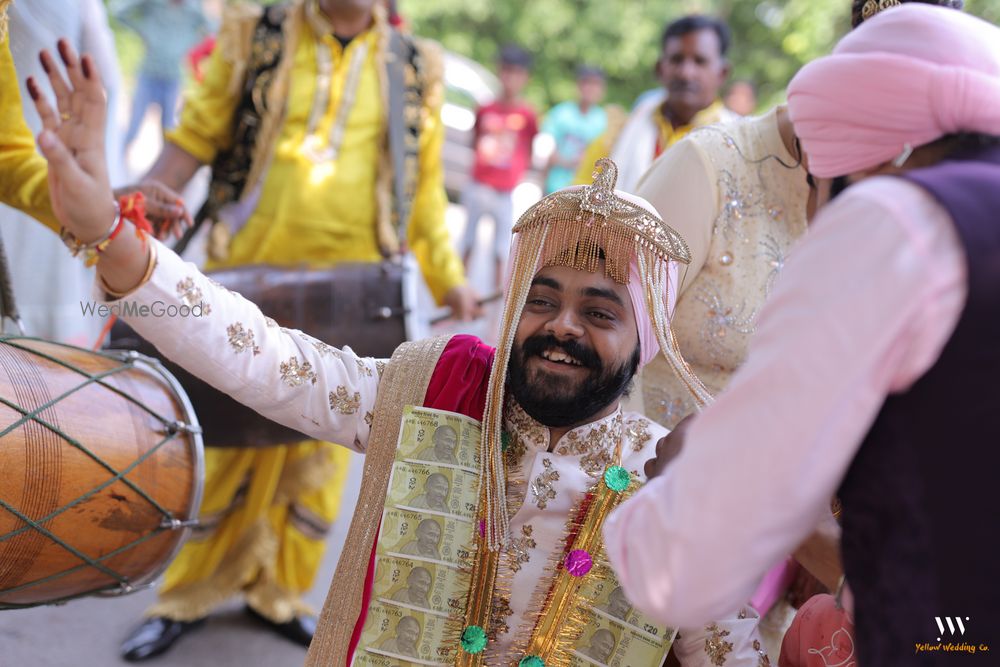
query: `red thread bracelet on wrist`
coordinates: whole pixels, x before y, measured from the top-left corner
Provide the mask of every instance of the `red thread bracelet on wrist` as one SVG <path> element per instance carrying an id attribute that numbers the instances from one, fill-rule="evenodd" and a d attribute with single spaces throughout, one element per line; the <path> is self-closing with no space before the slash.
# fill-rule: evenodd
<path id="1" fill-rule="evenodd" d="M 140 191 L 121 196 L 118 200 L 122 218 L 127 219 L 132 222 L 135 227 L 136 236 L 142 241 L 144 249 L 147 235 L 152 234 L 153 230 L 152 226 L 146 216 L 145 201 L 145 195 Z"/>

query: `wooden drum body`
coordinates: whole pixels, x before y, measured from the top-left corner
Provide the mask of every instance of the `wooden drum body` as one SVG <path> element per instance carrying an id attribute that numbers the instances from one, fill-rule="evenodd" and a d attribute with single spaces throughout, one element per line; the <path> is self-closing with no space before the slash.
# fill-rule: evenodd
<path id="1" fill-rule="evenodd" d="M 93 593 L 119 594 L 152 584 L 180 548 L 199 511 L 203 477 L 202 441 L 196 417 L 181 387 L 157 361 L 132 352 L 100 353 L 19 336 L 0 336 L 0 609 L 58 602 Z"/>

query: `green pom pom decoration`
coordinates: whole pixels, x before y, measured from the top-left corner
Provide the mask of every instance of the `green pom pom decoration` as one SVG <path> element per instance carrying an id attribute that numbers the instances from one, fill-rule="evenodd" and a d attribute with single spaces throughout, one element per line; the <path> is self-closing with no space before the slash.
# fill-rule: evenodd
<path id="1" fill-rule="evenodd" d="M 475 625 L 470 625 L 465 628 L 461 636 L 461 645 L 464 651 L 470 654 L 477 654 L 483 651 L 487 644 L 487 637 L 483 628 Z"/>
<path id="2" fill-rule="evenodd" d="M 612 490 L 620 493 L 626 490 L 629 486 L 631 482 L 631 477 L 629 473 L 624 467 L 615 465 L 609 467 L 604 474 L 604 481 L 606 486 Z"/>
<path id="3" fill-rule="evenodd" d="M 522 658 L 518 663 L 518 667 L 545 667 L 545 664 L 543 660 L 537 656 L 533 655 L 529 655 Z"/>

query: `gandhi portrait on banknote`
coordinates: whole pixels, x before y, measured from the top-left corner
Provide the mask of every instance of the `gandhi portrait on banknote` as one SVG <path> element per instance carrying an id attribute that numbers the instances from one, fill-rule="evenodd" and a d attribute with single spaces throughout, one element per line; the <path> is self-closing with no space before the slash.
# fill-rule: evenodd
<path id="1" fill-rule="evenodd" d="M 407 578 L 406 586 L 397 591 L 392 597 L 393 601 L 423 608 L 430 608 L 430 603 L 428 597 L 429 592 L 433 584 L 433 578 L 431 574 L 426 568 L 417 566 L 413 568 Z"/>
<path id="2" fill-rule="evenodd" d="M 420 622 L 412 616 L 404 616 L 398 622 L 395 629 L 395 635 L 381 644 L 380 650 L 390 653 L 418 658 L 417 644 L 419 640 L 421 631 Z"/>
<path id="3" fill-rule="evenodd" d="M 625 621 L 632 610 L 632 605 L 626 597 L 622 588 L 619 585 L 612 590 L 605 605 L 597 605 L 597 609 L 609 615 Z"/>
<path id="4" fill-rule="evenodd" d="M 581 649 L 581 653 L 603 665 L 607 664 L 614 652 L 616 645 L 616 641 L 613 633 L 606 629 L 599 629 L 591 636 L 588 646 Z"/>
<path id="5" fill-rule="evenodd" d="M 455 454 L 458 444 L 458 435 L 454 427 L 446 424 L 437 427 L 432 437 L 432 445 L 424 449 L 418 456 L 419 460 L 456 465 L 460 464 Z"/>
<path id="6" fill-rule="evenodd" d="M 408 504 L 411 507 L 419 509 L 428 509 L 441 512 L 447 512 L 449 508 L 447 505 L 451 485 L 449 480 L 444 474 L 438 473 L 432 473 L 424 482 L 422 494 L 413 498 Z"/>
<path id="7" fill-rule="evenodd" d="M 399 552 L 406 555 L 437 559 L 441 558 L 439 547 L 441 542 L 442 534 L 440 525 L 433 519 L 424 519 L 417 526 L 415 530 L 415 538 L 402 547 Z"/>

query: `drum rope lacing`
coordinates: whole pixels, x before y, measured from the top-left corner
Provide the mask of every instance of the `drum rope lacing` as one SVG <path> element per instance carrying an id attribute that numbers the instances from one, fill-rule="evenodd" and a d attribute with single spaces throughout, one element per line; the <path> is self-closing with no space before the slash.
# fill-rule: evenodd
<path id="1" fill-rule="evenodd" d="M 22 417 L 0 431 L 0 439 L 30 421 L 36 422 L 82 452 L 114 476 L 46 516 L 36 519 L 29 518 L 0 497 L 0 506 L 24 522 L 24 526 L 0 536 L 0 544 L 30 530 L 36 530 L 84 562 L 80 565 L 36 580 L 0 590 L 0 595 L 12 593 L 34 586 L 38 586 L 88 567 L 95 569 L 117 581 L 121 590 L 129 593 L 133 588 L 127 577 L 116 572 L 102 563 L 164 532 L 191 525 L 189 521 L 180 520 L 125 476 L 165 445 L 184 433 L 197 431 L 188 425 L 162 416 L 126 392 L 105 381 L 108 377 L 134 368 L 138 355 L 123 356 L 107 353 L 96 354 L 120 362 L 120 366 L 98 373 L 90 373 L 42 351 L 15 341 L 40 339 L 17 335 L 0 335 L 0 342 L 64 367 L 86 378 L 82 383 L 32 410 L 28 410 L 0 395 L 0 403 L 21 413 Z M 41 416 L 43 412 L 74 393 L 91 384 L 96 384 L 121 396 L 159 421 L 165 428 L 165 436 L 120 472 L 83 444 Z M 97 558 L 88 556 L 45 528 L 43 524 L 90 498 L 115 482 L 122 482 L 151 505 L 164 518 L 159 527 L 150 533 Z M 29 604 L 0 603 L 0 609 L 34 606 Z M 47 344 L 76 349 L 72 346 L 50 341 L 41 341 Z M 76 595 L 54 600 L 50 603 L 63 602 L 81 596 Z"/>

